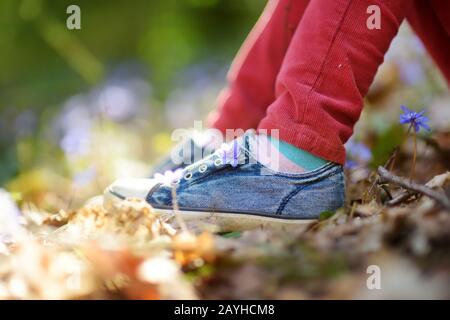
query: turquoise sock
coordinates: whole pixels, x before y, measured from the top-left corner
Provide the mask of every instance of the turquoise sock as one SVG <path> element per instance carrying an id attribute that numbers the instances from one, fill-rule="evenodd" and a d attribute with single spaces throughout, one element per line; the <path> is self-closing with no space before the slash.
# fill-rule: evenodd
<path id="1" fill-rule="evenodd" d="M 301 167 L 308 171 L 316 169 L 328 163 L 328 161 L 315 156 L 308 152 L 298 148 L 295 146 L 283 141 L 269 136 L 270 141 L 276 146 L 277 141 L 278 145 L 279 152 L 291 161 Z"/>

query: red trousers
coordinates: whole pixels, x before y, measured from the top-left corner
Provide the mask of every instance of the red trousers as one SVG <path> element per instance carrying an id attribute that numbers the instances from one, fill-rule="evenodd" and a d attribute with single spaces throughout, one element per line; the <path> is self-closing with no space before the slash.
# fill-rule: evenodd
<path id="1" fill-rule="evenodd" d="M 450 81 L 450 0 L 274 0 L 269 2 L 254 28 L 244 43 L 233 63 L 228 76 L 229 86 L 220 94 L 217 109 L 210 117 L 212 126 L 222 131 L 240 128 L 279 129 L 279 138 L 324 159 L 343 164 L 345 160 L 344 144 L 352 134 L 354 125 L 359 118 L 365 96 L 392 40 L 395 36 L 402 21 L 406 18 L 419 36 L 448 81 Z M 369 30 L 366 23 L 369 16 L 366 9 L 371 5 L 378 5 L 381 10 L 381 28 Z"/>

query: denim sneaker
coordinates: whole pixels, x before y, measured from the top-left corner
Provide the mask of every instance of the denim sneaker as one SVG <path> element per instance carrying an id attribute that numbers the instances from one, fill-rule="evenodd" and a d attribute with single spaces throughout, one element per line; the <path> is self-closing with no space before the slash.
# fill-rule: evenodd
<path id="1" fill-rule="evenodd" d="M 343 206 L 345 197 L 344 178 L 342 167 L 334 163 L 328 163 L 317 169 L 303 173 L 295 174 L 276 172 L 257 161 L 250 146 L 253 133 L 247 133 L 240 138 L 231 142 L 205 158 L 187 167 L 153 179 L 122 179 L 115 182 L 106 189 L 104 195 L 104 203 L 107 208 L 113 205 L 115 201 L 131 198 L 145 199 L 159 214 L 173 213 L 172 189 L 176 190 L 176 198 L 180 214 L 184 220 L 199 219 L 217 225 L 220 231 L 242 230 L 268 226 L 275 227 L 296 227 L 315 221 L 323 211 L 334 211 Z"/>

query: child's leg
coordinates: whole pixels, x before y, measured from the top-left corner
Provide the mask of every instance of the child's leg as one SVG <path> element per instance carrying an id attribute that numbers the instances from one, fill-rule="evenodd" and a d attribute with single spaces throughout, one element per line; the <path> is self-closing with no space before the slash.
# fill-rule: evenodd
<path id="1" fill-rule="evenodd" d="M 242 46 L 232 65 L 228 75 L 229 85 L 219 96 L 217 110 L 210 115 L 211 126 L 225 132 L 226 129 L 245 129 L 256 128 L 261 119 L 265 116 L 267 107 L 275 100 L 275 81 L 290 41 L 307 5 L 310 0 L 270 0 L 252 31 Z"/>
<path id="2" fill-rule="evenodd" d="M 409 0 L 387 1 L 362 0 L 358 1 L 344 0 L 314 0 L 309 3 L 291 41 L 276 82 L 276 101 L 268 108 L 266 116 L 259 125 L 259 129 L 280 129 L 280 139 L 324 159 L 343 164 L 345 160 L 345 150 L 343 145 L 352 133 L 353 127 L 360 115 L 364 97 L 385 54 L 401 23 L 408 8 Z M 369 30 L 366 23 L 370 15 L 367 10 L 370 5 L 377 5 L 381 10 L 381 28 Z"/>
<path id="3" fill-rule="evenodd" d="M 407 20 L 421 39 L 427 48 L 430 54 L 440 68 L 448 83 L 450 83 L 450 1 L 446 0 L 434 1 L 422 1 L 414 0 L 411 7 L 407 14 Z"/>
<path id="4" fill-rule="evenodd" d="M 290 42 L 300 20 L 310 0 L 270 0 L 252 31 L 242 46 L 231 67 L 228 76 L 229 85 L 221 93 L 218 98 L 216 110 L 212 112 L 209 118 L 210 126 L 219 130 L 223 133 L 228 129 L 255 129 L 261 120 L 265 116 L 267 107 L 275 100 L 275 81 Z M 200 145 L 192 138 L 177 146 L 173 151 L 177 154 L 182 154 L 184 164 L 174 163 L 172 158 L 167 158 L 154 167 L 152 175 L 169 170 L 174 170 L 187 164 L 192 163 L 193 155 L 202 155 L 204 150 L 209 155 L 209 150 L 217 148 L 217 143 L 205 136 L 201 140 L 208 141 L 207 145 Z M 287 155 L 280 155 L 278 163 L 279 169 L 291 172 L 299 172 L 303 171 L 304 152 L 300 155 L 294 146 L 285 150 L 295 150 Z M 320 159 L 315 159 L 312 163 L 319 167 L 324 161 Z M 293 156 L 301 162 L 300 166 L 290 160 Z M 234 133 L 229 139 L 234 138 L 238 133 Z M 277 148 L 273 148 L 275 153 Z"/>

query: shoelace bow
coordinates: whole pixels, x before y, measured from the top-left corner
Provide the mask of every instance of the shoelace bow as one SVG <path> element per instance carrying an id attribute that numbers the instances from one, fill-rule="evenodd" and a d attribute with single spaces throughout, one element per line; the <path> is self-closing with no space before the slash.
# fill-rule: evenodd
<path id="1" fill-rule="evenodd" d="M 231 142 L 222 144 L 220 148 L 215 151 L 215 153 L 219 158 L 223 164 L 228 164 L 235 168 L 238 166 L 240 160 L 240 156 L 242 152 L 241 148 L 247 149 L 241 146 L 237 139 L 236 139 Z M 154 174 L 154 178 L 157 182 L 165 184 L 171 184 L 181 179 L 185 170 L 180 168 L 174 171 L 168 170 L 162 174 L 158 173 Z M 245 138 L 244 136 L 242 141 L 243 143 Z"/>

